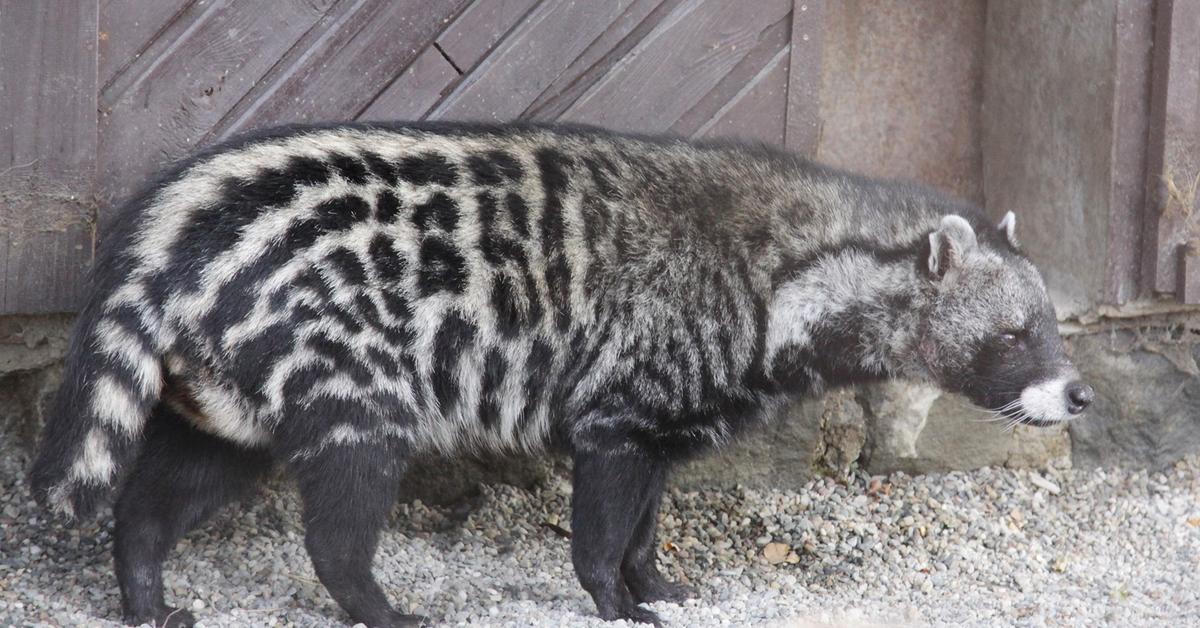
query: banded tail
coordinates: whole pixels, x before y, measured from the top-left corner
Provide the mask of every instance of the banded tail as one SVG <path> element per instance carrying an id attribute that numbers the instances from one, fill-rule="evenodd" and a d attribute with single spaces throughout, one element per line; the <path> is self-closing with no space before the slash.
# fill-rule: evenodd
<path id="1" fill-rule="evenodd" d="M 55 396 L 43 430 L 31 477 L 35 498 L 44 506 L 73 520 L 89 517 L 116 485 L 124 470 L 138 453 L 147 417 L 158 401 L 162 387 L 162 366 L 149 335 L 143 331 L 134 309 L 127 305 L 112 309 L 103 308 L 93 294 L 93 300 L 82 312 L 74 330 L 66 360 L 62 383 Z"/>

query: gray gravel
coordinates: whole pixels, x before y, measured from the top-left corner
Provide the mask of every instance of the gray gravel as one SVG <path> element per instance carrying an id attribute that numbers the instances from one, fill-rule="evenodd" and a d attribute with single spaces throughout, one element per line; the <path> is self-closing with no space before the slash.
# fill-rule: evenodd
<path id="1" fill-rule="evenodd" d="M 937 475 L 815 480 L 792 490 L 671 491 L 667 499 L 661 527 L 662 563 L 672 577 L 698 585 L 704 598 L 681 605 L 657 604 L 653 607 L 673 626 L 970 624 L 1065 625 L 1185 625 L 1200 621 L 1200 460 L 1179 463 L 1164 473 L 984 470 Z M 434 509 L 418 504 L 400 505 L 376 559 L 376 573 L 395 601 L 447 624 L 509 626 L 547 625 L 614 626 L 595 619 L 592 603 L 576 582 L 570 566 L 568 542 L 542 523 L 569 525 L 569 483 L 562 476 L 542 489 L 485 488 L 482 497 L 459 509 Z M 167 565 L 168 602 L 192 608 L 203 626 L 324 626 L 346 618 L 316 580 L 304 551 L 294 492 L 271 490 L 254 503 L 235 505 L 184 539 Z M 108 517 L 73 530 L 47 521 L 29 498 L 22 471 L 26 461 L 0 438 L 0 625 L 118 625 L 119 602 L 109 556 L 111 528 Z"/>

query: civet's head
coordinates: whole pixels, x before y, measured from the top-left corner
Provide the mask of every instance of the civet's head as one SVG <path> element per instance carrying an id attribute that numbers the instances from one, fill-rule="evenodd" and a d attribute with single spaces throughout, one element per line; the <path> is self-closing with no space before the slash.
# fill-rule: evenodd
<path id="1" fill-rule="evenodd" d="M 926 280 L 926 311 L 922 312 L 915 347 L 920 360 L 936 382 L 947 390 L 964 394 L 975 403 L 1017 422 L 1043 426 L 1065 421 L 1082 413 L 1093 401 L 1093 389 L 1083 381 L 1065 353 L 1053 306 L 1040 273 L 1018 249 L 1015 234 L 1015 216 L 1010 212 L 991 233 L 978 233 L 961 215 L 946 215 L 929 237 L 928 255 L 920 265 Z"/>

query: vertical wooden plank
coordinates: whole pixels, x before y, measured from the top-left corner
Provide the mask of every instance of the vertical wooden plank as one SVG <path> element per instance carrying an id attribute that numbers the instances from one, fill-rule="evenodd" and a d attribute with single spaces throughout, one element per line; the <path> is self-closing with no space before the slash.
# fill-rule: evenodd
<path id="1" fill-rule="evenodd" d="M 258 80 L 321 18 L 333 0 L 285 0 L 271 3 L 269 11 L 259 3 L 213 0 L 199 10 L 184 31 L 168 35 L 161 46 L 153 46 L 143 54 L 101 96 L 98 154 L 98 193 L 103 201 L 111 202 L 128 196 L 158 167 L 191 151 L 216 123 L 251 90 Z M 102 235 L 106 215 L 100 217 Z"/>
<path id="2" fill-rule="evenodd" d="M 1109 203 L 1108 252 L 1105 262 L 1104 302 L 1116 304 L 1124 303 L 1138 296 L 1140 279 L 1140 257 L 1146 189 L 1145 182 L 1153 42 L 1154 38 L 1154 6 L 1142 0 L 1118 0 L 1116 18 L 1111 132 L 1113 140 L 1109 173 Z"/>
<path id="3" fill-rule="evenodd" d="M 1154 74 L 1151 103 L 1151 118 L 1147 165 L 1147 183 L 1152 192 L 1147 208 L 1150 213 L 1144 242 L 1147 283 L 1156 292 L 1182 294 L 1180 257 L 1185 247 L 1200 242 L 1200 205 L 1198 201 L 1200 182 L 1200 0 L 1164 0 L 1157 5 L 1157 21 L 1154 37 Z"/>
<path id="4" fill-rule="evenodd" d="M 401 0 L 384 2 L 373 0 L 358 3 L 323 27 L 318 37 L 303 40 L 261 80 L 225 120 L 218 124 L 211 135 L 225 137 L 247 129 L 286 123 L 352 119 L 360 112 L 429 46 L 435 37 L 466 4 L 469 0 Z"/>
<path id="5" fill-rule="evenodd" d="M 628 55 L 585 93 L 561 116 L 564 121 L 589 123 L 624 130 L 659 132 L 667 129 L 719 83 L 754 47 L 768 28 L 785 17 L 792 10 L 788 0 L 765 0 L 755 4 L 755 10 L 749 11 L 742 5 L 714 0 L 693 0 L 678 7 Z"/>
<path id="6" fill-rule="evenodd" d="M 619 17 L 633 0 L 609 0 L 602 2 L 573 1 L 543 2 L 471 72 L 446 99 L 431 112 L 430 117 L 438 119 L 477 120 L 509 120 L 518 116 L 596 39 Z"/>
<path id="7" fill-rule="evenodd" d="M 794 0 L 793 4 L 788 85 L 785 143 L 791 150 L 808 155 L 815 155 L 820 136 L 820 94 L 825 5 L 824 0 Z"/>
<path id="8" fill-rule="evenodd" d="M 0 294 L 0 313 L 33 313 L 69 311 L 75 306 L 82 287 L 83 270 L 90 261 L 93 181 L 96 146 L 97 44 L 98 2 L 33 3 L 20 0 L 1 0 L 0 5 L 0 109 L 4 114 L 0 119 L 0 240 L 4 240 Z"/>

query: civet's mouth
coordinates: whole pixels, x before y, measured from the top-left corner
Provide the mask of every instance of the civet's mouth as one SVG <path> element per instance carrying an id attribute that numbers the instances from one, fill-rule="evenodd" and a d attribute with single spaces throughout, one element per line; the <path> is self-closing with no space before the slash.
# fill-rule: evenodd
<path id="1" fill-rule="evenodd" d="M 1080 381 L 1076 373 L 1072 372 L 1025 387 L 1017 401 L 1004 409 L 1004 413 L 1024 424 L 1045 427 L 1072 420 L 1082 414 L 1091 404 L 1094 399 L 1094 391 L 1091 386 Z"/>

